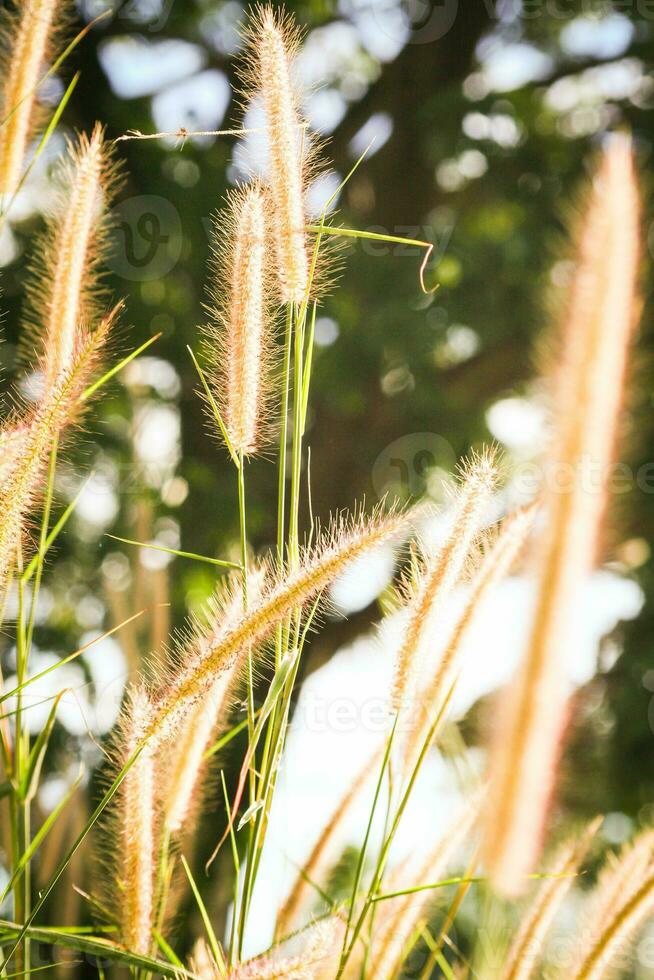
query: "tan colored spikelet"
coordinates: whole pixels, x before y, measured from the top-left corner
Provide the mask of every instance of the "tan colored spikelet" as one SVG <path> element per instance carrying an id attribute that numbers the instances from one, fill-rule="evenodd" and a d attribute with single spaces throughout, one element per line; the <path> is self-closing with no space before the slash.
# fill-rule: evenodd
<path id="1" fill-rule="evenodd" d="M 617 855 L 611 854 L 606 859 L 577 930 L 579 941 L 575 946 L 576 954 L 572 968 L 567 970 L 570 977 L 579 978 L 587 975 L 583 972 L 592 956 L 594 950 L 602 941 L 602 937 L 611 935 L 616 918 L 620 917 L 622 910 L 631 907 L 631 903 L 654 868 L 654 831 L 648 828 L 640 833 L 634 840 L 625 844 Z M 601 954 L 599 959 L 608 975 L 610 956 L 606 961 Z M 590 973 L 589 976 L 604 976 L 604 973 Z M 625 946 L 630 943 L 629 937 L 625 934 Z"/>
<path id="2" fill-rule="evenodd" d="M 608 471 L 612 461 L 623 392 L 627 354 L 638 311 L 637 283 L 639 259 L 640 209 L 630 141 L 625 137 L 615 137 L 608 143 L 593 183 L 588 209 L 578 243 L 578 262 L 569 300 L 563 347 L 553 393 L 555 439 L 545 468 L 546 484 L 543 503 L 545 525 L 535 556 L 538 591 L 527 655 L 503 703 L 491 760 L 492 794 L 486 830 L 485 858 L 496 888 L 507 894 L 518 890 L 538 857 L 564 728 L 567 705 L 565 666 L 571 625 L 578 609 L 578 592 L 591 569 L 605 503 Z M 599 474 L 599 486 L 586 485 L 588 480 Z M 561 472 L 566 482 L 560 487 Z"/>
<path id="3" fill-rule="evenodd" d="M 29 435 L 29 426 L 25 423 L 18 422 L 14 424 L 11 422 L 6 424 L 0 432 L 0 493 L 2 489 L 2 485 L 7 481 L 23 454 L 25 445 Z"/>
<path id="4" fill-rule="evenodd" d="M 384 517 L 379 510 L 370 517 L 361 516 L 350 521 L 336 521 L 314 548 L 305 553 L 296 570 L 282 577 L 273 577 L 261 595 L 236 623 L 216 624 L 211 630 L 212 642 L 195 653 L 174 677 L 155 702 L 152 720 L 148 736 L 158 740 L 168 738 L 182 724 L 189 711 L 198 700 L 204 697 L 220 675 L 238 668 L 249 650 L 265 639 L 279 622 L 290 612 L 316 597 L 354 560 L 368 550 L 397 536 L 408 523 L 407 514 L 390 513 Z"/>
<path id="5" fill-rule="evenodd" d="M 410 603 L 409 618 L 403 641 L 397 656 L 391 701 L 394 709 L 399 711 L 406 702 L 410 708 L 416 691 L 421 645 L 432 634 L 443 606 L 460 577 L 470 553 L 471 548 L 486 516 L 497 474 L 492 455 L 485 454 L 471 459 L 464 469 L 461 483 L 455 502 L 455 512 L 452 527 L 441 549 L 432 557 L 425 560 L 416 591 Z"/>
<path id="6" fill-rule="evenodd" d="M 329 919 L 317 923 L 311 929 L 303 950 L 294 956 L 274 956 L 268 953 L 236 966 L 228 975 L 227 980 L 315 980 L 323 964 L 333 956 L 341 926 L 337 919 Z"/>
<path id="7" fill-rule="evenodd" d="M 474 576 L 467 601 L 450 635 L 433 677 L 429 681 L 421 692 L 420 699 L 425 710 L 414 712 L 417 723 L 413 725 L 406 741 L 405 756 L 405 767 L 410 773 L 415 765 L 434 718 L 446 699 L 459 671 L 463 643 L 478 614 L 486 597 L 492 590 L 510 571 L 523 548 L 534 521 L 536 511 L 534 507 L 528 507 L 508 517 L 488 550 Z"/>
<path id="8" fill-rule="evenodd" d="M 7 52 L 2 65 L 4 78 L 1 84 L 0 106 L 0 199 L 8 202 L 17 190 L 23 175 L 28 144 L 33 134 L 35 119 L 36 89 L 41 77 L 54 31 L 56 18 L 62 7 L 60 0 L 24 0 L 18 20 L 9 27 L 5 41 Z"/>
<path id="9" fill-rule="evenodd" d="M 104 141 L 102 126 L 96 125 L 90 138 L 82 135 L 75 146 L 69 144 L 67 159 L 63 171 L 58 200 L 36 253 L 27 294 L 27 318 L 28 334 L 42 350 L 44 389 L 48 390 L 62 372 L 68 369 L 73 358 L 81 323 L 93 323 L 97 314 L 97 266 L 102 254 L 106 233 L 105 211 L 113 175 L 110 153 Z"/>
<path id="10" fill-rule="evenodd" d="M 536 976 L 535 972 L 543 955 L 544 943 L 555 916 L 571 886 L 592 841 L 602 821 L 601 817 L 589 823 L 585 831 L 579 838 L 564 844 L 552 862 L 552 877 L 544 880 L 539 889 L 531 906 L 523 917 L 520 927 L 510 947 L 500 980 L 529 980 Z"/>
<path id="11" fill-rule="evenodd" d="M 265 109 L 268 135 L 270 200 L 272 211 L 273 238 L 282 303 L 300 303 L 306 298 L 309 275 L 309 266 L 305 228 L 305 170 L 309 153 L 307 130 L 299 110 L 297 93 L 292 78 L 292 63 L 300 42 L 300 34 L 291 17 L 269 5 L 256 7 L 245 37 L 249 52 L 246 79 L 251 95 L 260 95 Z"/>
<path id="12" fill-rule="evenodd" d="M 262 422 L 266 419 L 267 386 L 270 369 L 272 333 L 270 319 L 269 275 L 266 262 L 266 233 L 265 198 L 261 185 L 252 184 L 228 195 L 228 206 L 216 226 L 213 267 L 215 285 L 212 290 L 212 325 L 204 331 L 207 338 L 205 345 L 212 368 L 212 386 L 220 404 L 226 428 L 234 449 L 245 456 L 251 455 L 260 447 L 262 438 Z"/>
<path id="13" fill-rule="evenodd" d="M 105 318 L 93 334 L 79 341 L 70 367 L 48 393 L 40 406 L 30 414 L 26 422 L 28 433 L 22 444 L 19 457 L 0 491 L 0 595 L 4 592 L 9 574 L 16 557 L 17 549 L 23 538 L 25 523 L 43 488 L 43 476 L 54 441 L 68 425 L 77 421 L 81 412 L 80 398 L 91 379 L 93 370 L 105 345 L 112 325 L 120 308 L 120 304 Z"/>
<path id="14" fill-rule="evenodd" d="M 369 962 L 368 976 L 382 979 L 395 976 L 402 962 L 407 945 L 427 907 L 436 894 L 431 889 L 390 899 L 383 903 L 375 931 Z M 466 804 L 463 810 L 437 843 L 430 851 L 398 869 L 384 884 L 384 892 L 389 893 L 417 886 L 437 883 L 447 869 L 456 853 L 470 831 L 478 815 L 479 798 L 473 802 Z"/>
<path id="15" fill-rule="evenodd" d="M 382 753 L 378 750 L 367 760 L 346 789 L 331 817 L 325 825 L 300 873 L 299 872 L 277 918 L 276 933 L 281 937 L 288 935 L 298 927 L 298 917 L 309 896 L 315 893 L 310 883 L 322 884 L 333 856 L 333 845 L 343 824 L 357 798 L 365 787 Z"/>
<path id="16" fill-rule="evenodd" d="M 585 957 L 579 969 L 571 976 L 571 980 L 607 980 L 623 965 L 623 961 L 638 931 L 654 913 L 654 868 L 650 863 L 646 874 L 641 874 L 639 886 L 626 902 L 622 903 L 614 910 L 614 914 L 606 923 L 602 931 L 590 948 L 585 950 Z"/>
<path id="17" fill-rule="evenodd" d="M 235 685 L 236 663 L 233 668 L 220 673 L 205 697 L 199 700 L 188 713 L 172 747 L 166 743 L 162 747 L 158 764 L 160 783 L 159 793 L 162 798 L 163 823 L 172 836 L 188 828 L 189 817 L 197 807 L 201 793 L 200 786 L 205 765 L 204 758 L 220 725 L 226 724 L 230 690 Z M 241 576 L 238 572 L 238 588 L 230 581 L 223 584 L 222 592 L 217 594 L 212 603 L 212 618 L 219 621 L 222 630 L 230 622 L 235 625 L 242 616 L 243 606 Z M 201 628 L 195 632 L 179 658 L 184 660 L 199 655 L 212 645 L 213 637 Z M 248 575 L 248 601 L 250 605 L 260 593 L 264 582 L 263 567 L 251 569 Z"/>
<path id="18" fill-rule="evenodd" d="M 210 949 L 204 938 L 200 938 L 195 942 L 189 965 L 190 971 L 201 980 L 219 980 L 223 975 L 214 960 Z"/>
<path id="19" fill-rule="evenodd" d="M 119 911 L 122 941 L 127 948 L 139 954 L 148 954 L 151 943 L 153 896 L 154 842 L 154 787 L 153 754 L 150 746 L 145 744 L 124 778 L 120 788 L 119 827 L 120 884 Z M 142 743 L 149 721 L 151 709 L 148 697 L 143 689 L 135 688 L 130 692 L 124 728 L 124 753 L 123 764 L 132 757 Z"/>

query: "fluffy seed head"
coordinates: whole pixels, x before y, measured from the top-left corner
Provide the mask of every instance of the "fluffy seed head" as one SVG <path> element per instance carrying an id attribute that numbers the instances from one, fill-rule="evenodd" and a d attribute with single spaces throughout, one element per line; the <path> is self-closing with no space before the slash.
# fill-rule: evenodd
<path id="1" fill-rule="evenodd" d="M 395 710 L 401 709 L 403 702 L 411 702 L 415 694 L 421 649 L 424 641 L 430 638 L 438 627 L 437 620 L 443 606 L 461 575 L 472 546 L 485 518 L 497 476 L 497 472 L 491 456 L 487 454 L 472 459 L 463 471 L 462 480 L 455 501 L 452 527 L 442 547 L 436 554 L 425 559 L 415 594 L 410 602 L 409 620 L 402 645 L 398 653 L 392 695 L 392 703 Z"/>
<path id="2" fill-rule="evenodd" d="M 300 34 L 291 19 L 270 6 L 258 6 L 255 11 L 245 37 L 249 53 L 246 71 L 246 80 L 250 95 L 262 98 L 266 116 L 269 153 L 269 178 L 273 233 L 281 300 L 285 303 L 302 303 L 307 293 L 309 270 L 305 228 L 306 223 L 304 197 L 306 167 L 309 154 L 308 134 L 298 107 L 298 98 L 292 78 L 292 63 L 300 41 Z"/>
<path id="3" fill-rule="evenodd" d="M 120 829 L 120 900 L 119 917 L 121 925 L 121 939 L 127 948 L 141 954 L 148 954 L 151 942 L 153 895 L 154 836 L 154 779 L 152 748 L 146 744 L 127 773 L 120 787 L 119 825 Z M 130 692 L 124 727 L 123 765 L 140 746 L 148 727 L 151 709 L 147 693 L 139 687 Z"/>
<path id="4" fill-rule="evenodd" d="M 55 20 L 61 8 L 60 0 L 24 0 L 18 19 L 6 29 L 3 45 L 6 51 L 1 64 L 4 79 L 1 84 L 0 99 L 0 198 L 8 202 L 17 190 L 23 175 L 25 159 L 29 141 L 33 134 L 35 123 L 36 90 L 50 46 L 55 27 Z"/>
<path id="5" fill-rule="evenodd" d="M 120 308 L 118 305 L 102 322 L 92 335 L 78 338 L 70 367 L 48 391 L 42 403 L 20 424 L 26 431 L 21 441 L 17 457 L 0 490 L 0 596 L 4 593 L 9 575 L 16 557 L 17 549 L 23 538 L 26 520 L 43 487 L 43 476 L 54 441 L 69 425 L 77 420 L 80 414 L 80 397 L 91 379 L 94 368 L 107 340 L 112 325 Z"/>
<path id="6" fill-rule="evenodd" d="M 544 943 L 555 916 L 571 886 L 582 862 L 603 819 L 599 818 L 591 822 L 580 837 L 563 845 L 552 861 L 552 878 L 546 878 L 540 886 L 533 903 L 524 916 L 517 934 L 508 952 L 500 980 L 529 980 L 536 976 L 536 970 L 542 957 Z"/>
<path id="7" fill-rule="evenodd" d="M 577 269 L 570 293 L 559 366 L 554 379 L 553 406 L 555 437 L 544 469 L 546 481 L 543 500 L 545 528 L 538 542 L 534 558 L 538 587 L 538 596 L 526 658 L 502 707 L 492 760 L 491 825 L 487 826 L 486 858 L 495 886 L 506 894 L 516 892 L 533 866 L 539 852 L 565 722 L 567 697 L 565 665 L 572 622 L 578 607 L 578 592 L 592 565 L 605 502 L 608 471 L 612 461 L 623 393 L 627 353 L 638 311 L 637 285 L 639 256 L 640 208 L 630 143 L 626 137 L 615 137 L 607 144 L 592 186 L 588 208 L 579 236 Z"/>
<path id="8" fill-rule="evenodd" d="M 228 980 L 315 980 L 326 960 L 333 956 L 341 927 L 337 919 L 330 919 L 313 926 L 301 952 L 293 956 L 282 956 L 276 957 L 266 954 L 236 966 L 228 975 Z"/>
<path id="9" fill-rule="evenodd" d="M 221 407 L 228 434 L 236 451 L 246 456 L 254 453 L 261 443 L 261 427 L 266 415 L 266 398 L 272 346 L 269 293 L 269 277 L 265 260 L 266 240 L 265 197 L 260 185 L 252 184 L 229 195 L 227 207 L 216 227 L 214 254 L 214 286 L 212 290 L 212 325 L 207 329 L 205 346 L 212 368 L 212 387 Z"/>
<path id="10" fill-rule="evenodd" d="M 58 197 L 46 230 L 37 248 L 27 295 L 27 336 L 41 349 L 45 391 L 70 367 L 81 323 L 92 323 L 97 316 L 98 298 L 97 267 L 102 254 L 106 236 L 105 210 L 114 172 L 101 127 L 97 124 L 90 138 L 80 136 L 76 145 L 69 145 L 67 159 L 62 170 Z"/>
<path id="11" fill-rule="evenodd" d="M 207 639 L 172 678 L 170 683 L 159 696 L 154 704 L 149 736 L 158 741 L 169 737 L 178 730 L 191 708 L 200 700 L 223 673 L 238 668 L 251 648 L 262 642 L 288 613 L 321 594 L 331 581 L 365 551 L 396 536 L 408 522 L 407 516 L 394 513 L 384 516 L 378 511 L 369 518 L 361 516 L 351 521 L 336 522 L 311 550 L 305 554 L 294 571 L 281 577 L 271 574 L 269 581 L 252 605 L 234 622 L 215 622 L 208 631 Z"/>

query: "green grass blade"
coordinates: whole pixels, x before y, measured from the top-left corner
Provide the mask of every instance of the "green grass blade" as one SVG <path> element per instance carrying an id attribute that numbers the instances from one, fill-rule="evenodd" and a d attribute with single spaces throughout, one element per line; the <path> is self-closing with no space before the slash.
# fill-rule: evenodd
<path id="1" fill-rule="evenodd" d="M 153 935 L 159 947 L 170 963 L 183 969 L 183 963 L 177 956 L 172 948 L 158 930 L 152 929 Z"/>
<path id="2" fill-rule="evenodd" d="M 19 796 L 24 802 L 32 799 L 36 791 L 43 761 L 54 726 L 56 718 L 56 714 L 60 701 L 67 689 L 63 689 L 56 695 L 45 724 L 39 733 L 28 759 L 25 771 L 19 787 Z"/>
<path id="3" fill-rule="evenodd" d="M 63 928 L 51 927 L 36 927 L 32 926 L 22 927 L 18 924 L 0 919 L 0 942 L 4 943 L 15 939 L 19 942 L 26 935 L 35 941 L 53 946 L 60 946 L 96 956 L 100 959 L 108 959 L 132 968 L 146 971 L 152 975 L 175 978 L 182 977 L 196 980 L 195 975 L 182 967 L 171 965 L 165 962 L 132 952 L 110 940 L 95 936 L 89 936 Z"/>
<path id="4" fill-rule="evenodd" d="M 191 559 L 221 567 L 229 568 L 237 570 L 241 570 L 242 566 L 238 563 L 218 559 L 165 547 L 160 545 L 133 540 L 110 534 L 104 536 L 123 543 L 165 553 L 177 557 Z"/>
<path id="5" fill-rule="evenodd" d="M 219 966 L 222 975 L 226 976 L 226 969 L 223 958 L 221 949 L 211 923 L 208 913 L 204 904 L 189 866 L 184 856 L 181 854 L 181 860 L 204 924 L 205 929 L 212 953 L 216 962 Z"/>
<path id="6" fill-rule="evenodd" d="M 154 343 L 161 337 L 161 332 L 159 332 L 145 342 L 110 369 L 99 379 L 85 389 L 81 396 L 80 400 L 85 401 L 90 397 L 101 387 L 128 364 Z"/>
<path id="7" fill-rule="evenodd" d="M 240 468 L 240 462 L 237 454 L 234 448 L 223 420 L 218 406 L 207 382 L 204 374 L 191 347 L 187 346 L 189 352 L 201 382 L 206 397 L 220 430 L 231 458 L 237 468 Z"/>

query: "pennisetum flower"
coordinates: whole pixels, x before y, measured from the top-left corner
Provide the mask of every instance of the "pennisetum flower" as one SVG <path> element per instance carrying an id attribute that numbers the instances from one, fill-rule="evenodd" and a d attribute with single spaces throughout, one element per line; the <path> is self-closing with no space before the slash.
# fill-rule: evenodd
<path id="1" fill-rule="evenodd" d="M 255 7 L 254 15 L 245 35 L 248 51 L 245 75 L 249 94 L 262 99 L 267 123 L 269 162 L 268 180 L 272 213 L 272 227 L 280 294 L 283 303 L 300 303 L 306 298 L 309 276 L 309 265 L 305 228 L 306 221 L 304 197 L 308 151 L 308 133 L 299 109 L 299 100 L 292 76 L 292 64 L 299 45 L 301 35 L 291 18 L 269 5 Z"/>
<path id="2" fill-rule="evenodd" d="M 311 927 L 303 949 L 295 955 L 291 956 L 264 954 L 234 967 L 227 975 L 227 980 L 314 980 L 321 975 L 321 969 L 334 955 L 337 945 L 339 935 L 342 931 L 340 920 L 332 918 L 317 923 Z"/>
<path id="3" fill-rule="evenodd" d="M 497 475 L 492 456 L 486 454 L 472 459 L 465 467 L 454 504 L 454 514 L 451 528 L 442 547 L 432 556 L 426 557 L 418 575 L 418 582 L 408 604 L 408 622 L 397 657 L 391 700 L 393 708 L 398 711 L 408 703 L 409 711 L 417 688 L 423 644 L 431 640 L 446 601 L 460 578 L 474 542 L 486 517 Z"/>
<path id="4" fill-rule="evenodd" d="M 537 584 L 537 599 L 526 656 L 502 704 L 491 763 L 491 800 L 487 809 L 485 856 L 495 888 L 507 894 L 519 891 L 539 854 L 567 710 L 565 660 L 574 653 L 569 646 L 573 621 L 578 612 L 579 592 L 592 567 L 607 494 L 607 476 L 613 457 L 622 402 L 627 356 L 639 309 L 637 284 L 640 248 L 640 205 L 630 141 L 626 136 L 615 136 L 608 142 L 593 181 L 586 214 L 579 233 L 577 266 L 570 291 L 562 344 L 553 386 L 553 443 L 544 467 L 543 530 L 536 544 L 534 561 Z"/>
<path id="5" fill-rule="evenodd" d="M 151 708 L 147 693 L 141 688 L 134 688 L 129 694 L 123 726 L 122 764 L 126 764 L 137 753 L 119 789 L 120 797 L 118 812 L 119 858 L 119 880 L 118 913 L 122 941 L 127 948 L 137 953 L 147 955 L 151 944 L 152 921 L 155 819 L 154 804 L 154 764 L 152 748 L 142 740 L 148 726 Z"/>
<path id="6" fill-rule="evenodd" d="M 546 878 L 540 886 L 533 902 L 523 918 L 517 933 L 509 949 L 499 980 L 532 980 L 542 959 L 544 942 L 556 915 L 575 878 L 602 821 L 601 816 L 590 823 L 580 837 L 563 845 L 552 861 L 552 877 Z"/>
<path id="7" fill-rule="evenodd" d="M 588 901 L 588 906 L 578 928 L 579 941 L 574 962 L 566 974 L 573 980 L 596 980 L 612 975 L 612 967 L 618 966 L 636 931 L 654 907 L 654 831 L 648 828 L 640 833 L 634 840 L 624 845 L 618 855 L 609 856 Z"/>
<path id="8" fill-rule="evenodd" d="M 90 139 L 81 134 L 76 146 L 69 145 L 57 201 L 47 229 L 38 247 L 27 294 L 28 308 L 28 333 L 36 339 L 43 352 L 44 390 L 48 390 L 62 372 L 67 370 L 72 360 L 81 323 L 93 322 L 96 316 L 97 266 L 102 254 L 106 233 L 105 211 L 113 176 L 113 166 L 101 126 L 96 125 Z"/>
<path id="9" fill-rule="evenodd" d="M 187 661 L 179 664 L 179 668 L 155 700 L 147 736 L 159 743 L 179 731 L 195 704 L 206 696 L 221 675 L 238 669 L 252 648 L 267 638 L 278 623 L 293 610 L 318 597 L 334 578 L 364 552 L 397 536 L 409 524 L 407 515 L 392 512 L 386 515 L 377 510 L 371 517 L 359 516 L 350 521 L 344 520 L 335 521 L 314 547 L 303 555 L 296 569 L 291 574 L 272 573 L 261 593 L 235 621 L 219 621 L 204 628 L 206 640 L 197 644 Z"/>
<path id="10" fill-rule="evenodd" d="M 81 412 L 80 398 L 91 379 L 93 370 L 105 345 L 112 326 L 120 309 L 120 304 L 105 317 L 93 333 L 77 338 L 71 364 L 46 394 L 42 402 L 23 422 L 27 430 L 9 474 L 0 488 L 0 596 L 4 593 L 9 575 L 23 537 L 25 522 L 43 487 L 43 476 L 54 441 L 69 425 L 77 421 Z"/>
<path id="11" fill-rule="evenodd" d="M 205 347 L 214 373 L 212 386 L 221 406 L 226 429 L 233 447 L 239 455 L 250 456 L 260 446 L 262 421 L 266 418 L 266 399 L 272 335 L 270 317 L 269 275 L 266 260 L 266 234 L 265 199 L 262 187 L 254 183 L 229 194 L 226 211 L 216 224 L 214 255 L 214 282 L 211 307 L 212 323 L 205 331 L 206 339 Z"/>
<path id="12" fill-rule="evenodd" d="M 239 681 L 236 661 L 232 668 L 219 673 L 206 695 L 191 708 L 175 738 L 174 751 L 165 743 L 157 758 L 159 781 L 158 793 L 161 799 L 163 826 L 172 837 L 188 828 L 189 818 L 196 809 L 201 795 L 201 785 L 205 764 L 205 755 L 216 735 L 218 727 L 227 723 L 231 692 Z M 240 572 L 237 583 L 228 579 L 210 602 L 210 619 L 224 630 L 228 623 L 236 624 L 244 614 Z M 180 660 L 187 660 L 204 654 L 213 645 L 214 637 L 206 627 L 198 627 L 180 650 Z M 264 580 L 264 571 L 262 567 L 253 569 L 248 573 L 248 601 L 250 605 L 260 593 Z"/>
<path id="13" fill-rule="evenodd" d="M 56 27 L 56 22 L 62 7 L 60 0 L 24 0 L 16 18 L 10 18 L 4 31 L 3 46 L 6 52 L 1 63 L 3 79 L 0 89 L 0 201 L 8 202 L 15 193 L 23 176 L 26 153 L 37 122 L 36 92 Z"/>
<path id="14" fill-rule="evenodd" d="M 492 590 L 510 571 L 523 548 L 534 521 L 535 509 L 530 507 L 507 517 L 492 544 L 488 543 L 486 552 L 473 577 L 464 607 L 448 638 L 434 674 L 421 690 L 420 697 L 424 710 L 415 713 L 416 721 L 406 742 L 405 763 L 407 770 L 411 771 L 416 762 L 435 716 L 445 702 L 459 670 L 464 641 L 486 598 Z"/>

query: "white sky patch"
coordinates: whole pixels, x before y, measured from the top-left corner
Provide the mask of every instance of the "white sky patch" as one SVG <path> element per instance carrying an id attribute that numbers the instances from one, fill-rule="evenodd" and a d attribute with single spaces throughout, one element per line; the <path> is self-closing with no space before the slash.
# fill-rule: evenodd
<path id="1" fill-rule="evenodd" d="M 384 546 L 367 555 L 363 555 L 348 568 L 333 584 L 330 591 L 330 597 L 339 612 L 347 615 L 365 608 L 376 599 L 391 581 L 395 567 L 395 554 L 392 546 Z"/>
<path id="2" fill-rule="evenodd" d="M 538 450 L 546 437 L 546 414 L 543 406 L 532 400 L 518 397 L 510 397 L 495 402 L 486 413 L 486 422 L 491 434 L 506 447 L 514 452 L 531 454 L 534 450 Z"/>
<path id="3" fill-rule="evenodd" d="M 220 71 L 214 69 L 203 72 L 170 87 L 154 96 L 152 103 L 152 112 L 156 131 L 173 132 L 183 126 L 190 131 L 214 131 L 220 128 L 231 101 L 232 95 L 226 76 Z M 195 137 L 196 142 L 209 143 L 214 141 L 214 137 Z"/>
<path id="4" fill-rule="evenodd" d="M 566 24 L 560 34 L 560 44 L 565 53 L 578 57 L 616 58 L 624 54 L 633 39 L 634 26 L 628 18 L 616 12 L 603 17 L 585 16 L 576 17 Z"/>
<path id="5" fill-rule="evenodd" d="M 357 160 L 367 148 L 366 160 L 370 158 L 382 148 L 391 136 L 394 128 L 392 117 L 387 112 L 379 112 L 373 114 L 355 134 L 349 144 L 349 150 L 352 157 Z"/>
<path id="6" fill-rule="evenodd" d="M 490 91 L 510 91 L 521 87 L 531 82 L 546 78 L 553 68 L 553 61 L 551 57 L 532 45 L 525 43 L 503 43 L 496 38 L 483 46 L 479 56 L 482 63 L 484 79 Z"/>
<path id="7" fill-rule="evenodd" d="M 156 93 L 165 87 L 197 72 L 204 66 L 206 55 L 201 47 L 181 40 L 168 40 L 150 41 L 138 36 L 123 36 L 110 39 L 99 45 L 99 60 L 114 93 L 124 99 L 138 98 Z"/>

